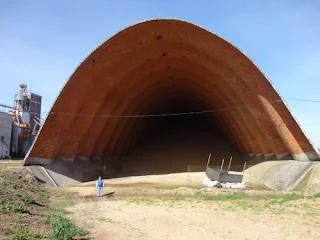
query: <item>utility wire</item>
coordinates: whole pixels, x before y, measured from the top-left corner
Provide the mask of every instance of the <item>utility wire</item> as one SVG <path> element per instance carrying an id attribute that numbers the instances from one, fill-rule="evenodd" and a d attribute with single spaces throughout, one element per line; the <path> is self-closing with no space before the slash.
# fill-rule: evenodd
<path id="1" fill-rule="evenodd" d="M 291 98 L 286 100 L 300 101 L 307 102 L 320 103 L 320 101 L 318 100 L 316 100 L 302 99 Z"/>
<path id="2" fill-rule="evenodd" d="M 243 105 L 227 108 L 213 109 L 209 110 L 197 111 L 186 112 L 172 113 L 152 114 L 132 115 L 109 115 L 89 114 L 66 113 L 52 112 L 48 113 L 51 114 L 60 115 L 75 116 L 96 117 L 105 118 L 136 118 L 157 117 L 164 117 L 175 116 L 192 115 L 210 113 L 226 111 L 233 110 L 240 108 L 244 108 L 254 106 L 260 106 L 261 104 L 260 102 L 259 104 L 247 105 Z M 312 100 L 302 99 L 293 98 L 289 99 L 285 99 L 288 100 L 298 101 L 311 102 L 320 103 L 320 101 L 318 100 Z M 283 102 L 283 100 L 277 100 L 268 102 L 273 103 Z"/>
<path id="3" fill-rule="evenodd" d="M 242 106 L 237 106 L 228 108 L 224 108 L 208 110 L 198 111 L 184 112 L 176 113 L 172 113 L 152 114 L 132 115 L 108 115 L 88 114 L 82 114 L 66 113 L 62 113 L 50 112 L 50 114 L 66 115 L 71 116 L 83 116 L 92 117 L 111 118 L 135 118 L 154 117 L 165 117 L 172 116 L 191 115 L 200 114 L 218 112 L 223 111 L 234 110 L 240 108 L 244 108 L 250 106 L 255 106 L 253 105 L 240 105 Z M 277 101 L 272 101 L 275 102 L 282 102 L 282 100 L 275 100 Z M 254 104 L 257 105 L 261 105 L 259 104 Z"/>

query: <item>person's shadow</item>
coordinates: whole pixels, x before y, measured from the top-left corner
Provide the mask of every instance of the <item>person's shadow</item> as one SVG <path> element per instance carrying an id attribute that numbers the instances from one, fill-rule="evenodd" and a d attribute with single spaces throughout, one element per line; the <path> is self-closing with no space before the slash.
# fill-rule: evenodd
<path id="1" fill-rule="evenodd" d="M 102 197 L 113 197 L 113 196 L 115 192 L 116 191 L 108 193 L 102 195 Z"/>

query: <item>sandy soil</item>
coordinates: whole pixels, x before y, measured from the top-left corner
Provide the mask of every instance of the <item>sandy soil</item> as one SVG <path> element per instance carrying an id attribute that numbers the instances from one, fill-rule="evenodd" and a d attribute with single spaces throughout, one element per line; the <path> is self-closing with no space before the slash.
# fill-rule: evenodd
<path id="1" fill-rule="evenodd" d="M 168 239 L 186 240 L 191 239 L 223 239 L 254 240 L 287 239 L 293 240 L 297 239 L 320 240 L 320 217 L 317 213 L 320 209 L 320 199 L 302 199 L 281 203 L 271 204 L 272 200 L 267 198 L 263 200 L 245 199 L 233 201 L 226 200 L 222 201 L 211 201 L 205 200 L 206 196 L 225 194 L 233 194 L 237 190 L 225 189 L 180 187 L 172 185 L 159 185 L 140 183 L 119 185 L 109 184 L 105 192 L 116 191 L 114 198 L 100 198 L 96 197 L 96 190 L 92 184 L 87 184 L 71 187 L 59 188 L 64 192 L 77 192 L 74 204 L 68 208 L 73 214 L 67 215 L 79 225 L 90 230 L 89 239 L 153 239 L 157 240 Z M 274 194 L 274 192 L 250 190 L 243 192 L 248 195 L 262 195 Z"/>
<path id="2" fill-rule="evenodd" d="M 98 203 L 94 202 L 76 204 L 70 209 L 77 214 L 72 215 L 78 224 L 91 228 L 92 234 L 89 236 L 95 239 L 153 239 L 157 240 L 168 239 L 243 239 L 251 240 L 262 239 L 288 239 L 292 240 L 297 239 L 320 240 L 320 225 L 313 219 L 303 219 L 299 216 L 278 216 L 271 214 L 261 214 L 246 212 L 231 212 L 219 209 L 216 204 L 191 203 L 181 202 L 181 204 L 173 207 L 163 206 L 148 206 L 136 204 L 129 204 L 125 201 L 102 201 Z"/>

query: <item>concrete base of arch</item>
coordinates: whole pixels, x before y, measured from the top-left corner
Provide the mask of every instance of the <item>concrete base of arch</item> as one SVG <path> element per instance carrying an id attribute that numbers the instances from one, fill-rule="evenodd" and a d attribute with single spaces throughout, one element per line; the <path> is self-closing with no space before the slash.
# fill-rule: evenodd
<path id="1" fill-rule="evenodd" d="M 293 159 L 293 158 L 289 152 L 285 152 L 287 153 L 277 154 L 276 155 L 276 159 L 281 160 L 286 160 Z"/>
<path id="2" fill-rule="evenodd" d="M 77 156 L 78 159 L 85 161 L 89 161 L 91 159 L 87 157 Z"/>
<path id="3" fill-rule="evenodd" d="M 310 170 L 315 163 L 308 161 L 282 160 L 277 160 L 275 161 L 267 161 L 261 162 L 249 167 L 245 172 L 245 176 L 244 181 L 249 184 L 260 184 L 268 187 L 272 189 L 277 189 L 280 179 L 282 183 L 281 190 L 288 190 L 293 189 Z M 103 162 L 90 160 L 90 161 L 83 160 L 76 158 L 74 162 L 66 161 L 60 159 L 53 162 L 52 164 L 39 166 L 40 165 L 35 165 L 28 167 L 37 177 L 46 181 L 44 170 L 46 171 L 58 186 L 66 186 L 89 181 L 96 180 L 97 176 L 102 175 Z M 132 183 L 132 179 L 139 179 L 137 174 L 134 178 L 130 177 L 125 178 L 119 175 L 122 183 L 127 179 L 128 184 Z M 205 174 L 201 175 L 195 173 L 198 177 L 198 182 L 199 186 L 202 186 L 202 181 Z M 144 176 L 141 179 L 148 179 L 148 176 Z M 52 182 L 48 180 L 47 184 L 52 184 Z M 111 180 L 115 183 L 116 179 Z M 140 182 L 144 180 L 136 180 Z"/>
<path id="4" fill-rule="evenodd" d="M 319 153 L 315 151 L 309 151 L 311 152 L 307 152 L 299 154 L 293 154 L 293 159 L 300 161 L 318 161 L 320 157 Z"/>
<path id="5" fill-rule="evenodd" d="M 268 160 L 276 159 L 276 157 L 275 153 L 271 152 L 272 153 L 264 154 L 265 159 Z"/>
<path id="6" fill-rule="evenodd" d="M 32 165 L 48 165 L 52 163 L 53 161 L 54 160 L 45 158 L 33 157 L 27 157 L 26 159 L 25 157 L 24 164 L 25 166 Z"/>

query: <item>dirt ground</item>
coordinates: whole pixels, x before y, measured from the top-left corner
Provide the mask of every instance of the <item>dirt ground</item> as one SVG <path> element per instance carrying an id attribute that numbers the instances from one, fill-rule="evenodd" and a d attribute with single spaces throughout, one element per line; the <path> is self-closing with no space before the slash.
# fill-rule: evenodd
<path id="1" fill-rule="evenodd" d="M 47 239 L 53 228 L 45 224 L 44 220 L 48 214 L 55 214 L 70 220 L 86 232 L 83 236 L 77 236 L 72 239 L 95 239 L 99 240 L 126 239 L 140 240 L 149 239 L 155 240 L 170 239 L 233 239 L 242 240 L 287 239 L 294 240 L 299 239 L 320 240 L 320 193 L 306 197 L 297 192 L 272 191 L 251 186 L 244 190 L 207 188 L 197 181 L 189 182 L 185 179 L 194 180 L 203 179 L 203 175 L 195 174 L 186 178 L 186 174 L 176 174 L 157 176 L 145 176 L 106 180 L 104 194 L 115 191 L 114 196 L 109 199 L 106 195 L 98 199 L 94 181 L 67 187 L 48 187 L 38 182 L 30 175 L 19 172 L 0 172 L 0 238 L 9 237 L 8 239 L 35 239 L 34 234 L 30 236 L 32 232 L 40 234 Z M 21 236 L 16 232 L 19 228 L 24 228 L 30 232 Z"/>
<path id="2" fill-rule="evenodd" d="M 118 184 L 106 184 L 105 192 L 117 191 L 113 198 L 102 197 L 98 198 L 93 184 L 86 184 L 70 187 L 59 188 L 58 191 L 65 192 L 73 192 L 73 197 L 69 199 L 73 204 L 66 209 L 72 212 L 69 216 L 76 224 L 90 230 L 89 239 L 133 239 L 137 240 L 148 239 L 160 240 L 165 239 L 187 240 L 192 239 L 235 239 L 242 240 L 287 239 L 293 240 L 297 239 L 320 240 L 320 198 L 305 198 L 283 192 L 261 191 L 250 189 L 243 191 L 230 189 L 203 188 L 199 186 L 182 187 L 173 184 L 167 185 L 159 185 L 148 183 Z"/>
<path id="3" fill-rule="evenodd" d="M 41 183 L 37 182 L 33 176 L 29 175 L 25 172 L 16 171 L 0 171 L 0 240 L 14 234 L 20 227 L 26 228 L 30 231 L 36 231 L 41 234 L 44 234 L 50 231 L 50 227 L 42 223 L 43 222 L 44 215 L 50 213 L 48 205 L 49 205 L 49 192 L 45 189 Z"/>

